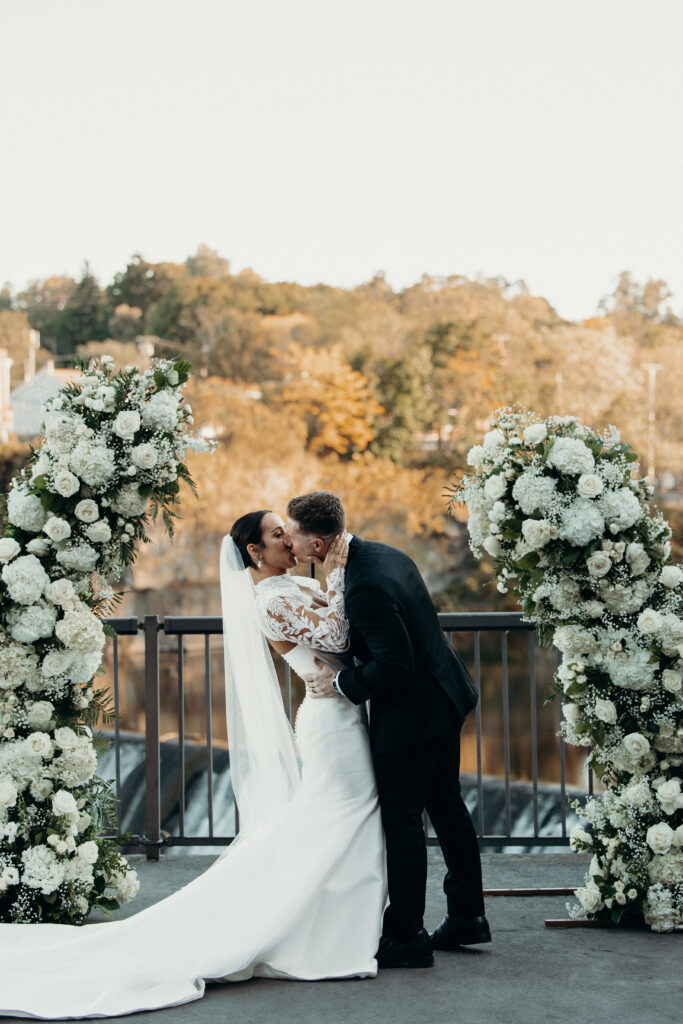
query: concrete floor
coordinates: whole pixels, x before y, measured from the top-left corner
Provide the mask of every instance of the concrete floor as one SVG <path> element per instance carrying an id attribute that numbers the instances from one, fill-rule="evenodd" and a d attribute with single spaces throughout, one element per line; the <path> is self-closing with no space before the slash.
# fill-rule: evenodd
<path id="1" fill-rule="evenodd" d="M 239 984 L 208 986 L 204 999 L 176 1008 L 133 1015 L 126 1020 L 165 1024 L 341 1024 L 358 1021 L 364 1024 L 520 1024 L 596 1021 L 600 1024 L 665 1024 L 680 1018 L 683 993 L 681 978 L 683 934 L 661 935 L 626 929 L 557 929 L 544 927 L 545 918 L 566 918 L 565 897 L 489 898 L 486 911 L 493 931 L 493 944 L 453 953 L 437 953 L 434 969 L 381 971 L 376 979 L 318 982 L 289 982 L 258 979 Z M 483 854 L 485 888 L 574 886 L 582 882 L 586 859 L 578 854 L 512 855 Z M 212 855 L 165 857 L 157 863 L 131 857 L 142 881 L 140 896 L 119 915 L 133 914 L 179 888 L 209 866 Z M 443 916 L 442 863 L 438 850 L 431 850 L 426 925 L 431 931 Z"/>

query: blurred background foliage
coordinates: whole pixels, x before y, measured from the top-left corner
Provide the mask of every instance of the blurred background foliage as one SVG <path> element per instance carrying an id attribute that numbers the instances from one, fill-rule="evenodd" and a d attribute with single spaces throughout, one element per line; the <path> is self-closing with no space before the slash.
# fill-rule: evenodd
<path id="1" fill-rule="evenodd" d="M 443 494 L 447 479 L 463 470 L 468 448 L 480 439 L 493 408 L 518 403 L 541 414 L 573 414 L 595 427 L 615 424 L 646 461 L 653 403 L 656 416 L 656 470 L 660 501 L 676 529 L 680 519 L 680 478 L 683 473 L 683 358 L 683 324 L 670 308 L 667 284 L 659 279 L 640 283 L 624 271 L 593 317 L 580 322 L 564 321 L 544 298 L 530 294 L 523 281 L 426 276 L 409 288 L 394 292 L 382 273 L 354 288 L 266 281 L 251 269 L 232 274 L 229 261 L 203 244 L 183 263 L 152 263 L 135 254 L 107 286 L 99 283 L 86 263 L 79 280 L 62 276 L 33 281 L 16 294 L 7 287 L 0 292 L 0 344 L 14 360 L 13 373 L 20 374 L 28 327 L 41 331 L 41 354 L 68 368 L 76 355 L 111 353 L 120 365 L 144 364 L 154 355 L 179 355 L 192 361 L 196 372 L 187 395 L 200 430 L 221 442 L 213 457 L 191 459 L 200 500 L 187 496 L 173 553 L 162 540 L 140 554 L 134 590 L 217 584 L 216 557 L 220 539 L 237 516 L 252 508 L 269 507 L 282 512 L 289 495 L 324 486 L 339 492 L 348 508 L 350 528 L 364 536 L 397 544 L 416 557 L 441 610 L 506 607 L 506 599 L 489 586 L 490 567 L 475 565 L 467 550 L 464 516 L 447 519 Z M 0 481 L 3 491 L 27 452 L 27 444 L 11 442 L 0 448 Z M 646 369 L 658 365 L 654 395 Z"/>

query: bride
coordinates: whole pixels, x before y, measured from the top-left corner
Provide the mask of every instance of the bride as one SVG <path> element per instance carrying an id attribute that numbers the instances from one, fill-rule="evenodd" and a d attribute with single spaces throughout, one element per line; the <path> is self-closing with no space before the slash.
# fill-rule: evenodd
<path id="1" fill-rule="evenodd" d="M 325 594 L 315 580 L 288 575 L 295 562 L 281 518 L 271 512 L 258 511 L 239 518 L 223 541 L 220 562 L 231 777 L 240 814 L 241 834 L 206 872 L 166 899 L 125 920 L 82 926 L 47 924 L 0 924 L 0 1015 L 48 1019 L 114 1016 L 177 1005 L 201 998 L 207 981 L 228 982 L 257 977 L 308 979 L 374 976 L 386 891 L 382 831 L 367 733 L 359 708 L 341 697 L 318 699 L 308 692 L 298 713 L 294 734 L 285 714 L 265 634 L 299 675 L 316 671 L 315 657 L 341 668 L 349 638 L 343 598 L 346 540 L 334 542 L 323 565 L 329 586 Z"/>

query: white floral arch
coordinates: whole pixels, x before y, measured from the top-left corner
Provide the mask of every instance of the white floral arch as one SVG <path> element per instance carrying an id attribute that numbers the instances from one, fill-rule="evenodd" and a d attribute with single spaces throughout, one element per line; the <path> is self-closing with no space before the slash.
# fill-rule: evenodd
<path id="1" fill-rule="evenodd" d="M 181 395 L 192 368 L 186 361 L 160 360 L 144 373 L 134 366 L 115 373 L 110 356 L 82 366 L 83 374 L 45 403 L 44 440 L 39 450 L 32 450 L 29 465 L 15 477 L 2 509 L 4 526 L 0 552 L 0 922 L 81 923 L 94 906 L 111 911 L 137 894 L 138 881 L 113 840 L 102 839 L 101 829 L 115 819 L 115 802 L 110 784 L 96 777 L 97 747 L 90 726 L 112 717 L 105 690 L 94 687 L 108 633 L 101 621 L 118 601 L 109 583 L 134 561 L 136 543 L 147 539 L 146 526 L 161 510 L 164 526 L 172 536 L 180 479 L 195 489 L 184 459 L 187 449 L 199 451 L 216 447 L 191 434 L 192 411 Z"/>
<path id="2" fill-rule="evenodd" d="M 570 417 L 552 417 L 543 422 L 526 411 L 498 411 L 482 444 L 468 452 L 472 471 L 452 485 L 451 506 L 462 501 L 468 505 L 470 544 L 476 556 L 486 551 L 496 562 L 499 589 L 506 591 L 512 582 L 526 618 L 535 622 L 540 641 L 563 652 L 554 690 L 563 702 L 562 734 L 569 743 L 589 747 L 588 761 L 606 789 L 577 808 L 589 827 L 572 829 L 571 846 L 593 854 L 588 875 L 569 911 L 575 917 L 642 920 L 655 931 L 666 932 L 683 926 L 683 570 L 671 563 L 670 528 L 659 512 L 648 507 L 653 488 L 638 475 L 637 456 L 612 427 L 599 434 Z"/>

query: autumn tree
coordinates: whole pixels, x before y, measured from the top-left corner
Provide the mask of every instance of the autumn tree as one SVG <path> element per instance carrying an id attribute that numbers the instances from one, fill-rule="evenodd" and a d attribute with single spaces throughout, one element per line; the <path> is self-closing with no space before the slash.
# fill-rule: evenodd
<path id="1" fill-rule="evenodd" d="M 346 362 L 338 345 L 328 349 L 302 346 L 292 342 L 283 357 L 283 383 L 272 390 L 269 397 L 274 407 L 298 415 L 306 425 L 307 444 L 312 451 L 319 454 L 332 453 L 345 457 L 365 450 L 375 436 L 375 418 L 384 411 L 372 394 L 367 379 Z"/>

